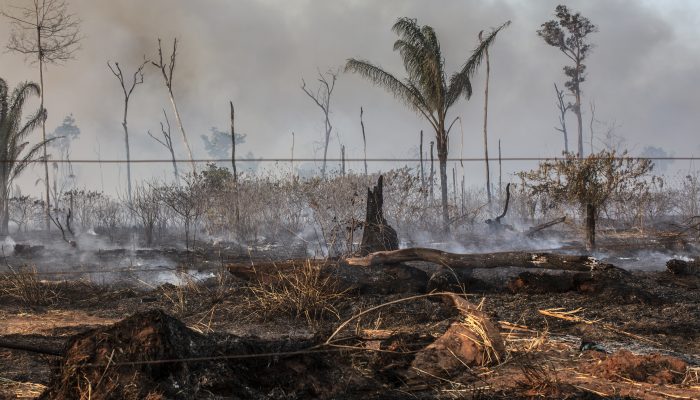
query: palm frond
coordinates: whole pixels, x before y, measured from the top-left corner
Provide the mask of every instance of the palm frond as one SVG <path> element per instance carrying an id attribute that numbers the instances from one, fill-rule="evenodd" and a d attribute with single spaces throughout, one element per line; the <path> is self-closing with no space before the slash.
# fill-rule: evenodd
<path id="1" fill-rule="evenodd" d="M 25 168 L 33 162 L 40 161 L 44 160 L 43 156 L 37 157 L 38 153 L 43 150 L 43 146 L 56 139 L 57 138 L 51 138 L 36 144 L 20 159 L 16 163 L 8 182 L 10 183 L 18 176 L 22 173 Z"/>
<path id="2" fill-rule="evenodd" d="M 400 17 L 392 27 L 392 31 L 416 47 L 423 47 L 425 44 L 425 38 L 415 18 Z"/>
<path id="3" fill-rule="evenodd" d="M 15 136 L 17 139 L 17 141 L 21 141 L 32 131 L 40 126 L 47 117 L 47 113 L 45 108 L 41 110 L 38 110 L 35 114 L 30 117 L 22 128 L 18 130 Z"/>
<path id="4" fill-rule="evenodd" d="M 425 81 L 423 84 L 426 90 L 429 90 L 431 94 L 430 98 L 433 102 L 435 110 L 440 110 L 442 104 L 444 104 L 444 100 L 447 90 L 445 81 L 444 62 L 442 55 L 438 38 L 433 28 L 427 25 L 420 28 L 425 38 L 425 44 L 426 48 L 424 60 L 424 69 Z"/>
<path id="5" fill-rule="evenodd" d="M 483 59 L 488 49 L 495 41 L 497 35 L 501 30 L 510 25 L 510 21 L 508 21 L 495 29 L 483 40 L 480 43 L 460 71 L 452 75 L 447 93 L 446 107 L 450 107 L 463 93 L 468 100 L 472 93 L 470 80 Z"/>
<path id="6" fill-rule="evenodd" d="M 357 73 L 367 79 L 376 85 L 382 87 L 392 94 L 396 98 L 412 108 L 416 111 L 421 112 L 429 111 L 421 94 L 414 86 L 403 82 L 389 73 L 367 61 L 354 59 L 348 59 L 345 68 L 345 72 L 352 72 Z"/>

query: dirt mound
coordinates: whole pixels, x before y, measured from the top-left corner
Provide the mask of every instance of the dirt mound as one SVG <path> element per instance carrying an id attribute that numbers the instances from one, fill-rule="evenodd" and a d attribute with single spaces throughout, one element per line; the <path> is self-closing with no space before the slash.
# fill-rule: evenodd
<path id="1" fill-rule="evenodd" d="M 215 376 L 217 371 L 226 368 L 220 363 L 207 363 L 168 361 L 208 356 L 213 347 L 206 338 L 187 328 L 183 323 L 159 310 L 153 310 L 137 314 L 113 325 L 85 332 L 74 337 L 68 342 L 59 372 L 52 380 L 47 391 L 42 395 L 41 399 L 70 399 L 81 398 L 89 393 L 92 399 L 140 399 L 148 397 L 186 398 L 203 389 L 212 389 L 216 383 L 199 380 L 204 376 Z"/>
<path id="2" fill-rule="evenodd" d="M 626 350 L 621 350 L 609 355 L 600 355 L 600 360 L 596 363 L 588 368 L 589 372 L 597 376 L 601 376 L 613 381 L 617 381 L 629 379 L 639 382 L 645 382 L 653 384 L 678 384 L 683 381 L 688 364 L 677 358 L 669 356 L 657 354 L 647 355 L 636 355 Z"/>
<path id="3" fill-rule="evenodd" d="M 237 337 L 228 335 L 208 337 L 192 331 L 181 322 L 159 309 L 136 314 L 113 325 L 87 331 L 74 337 L 67 343 L 59 369 L 40 398 L 51 399 L 155 399 L 284 398 L 336 398 L 339 387 L 332 384 L 337 381 L 338 362 L 331 357 L 337 353 L 319 353 L 305 350 L 318 343 L 317 339 L 296 339 L 264 340 L 254 337 Z"/>

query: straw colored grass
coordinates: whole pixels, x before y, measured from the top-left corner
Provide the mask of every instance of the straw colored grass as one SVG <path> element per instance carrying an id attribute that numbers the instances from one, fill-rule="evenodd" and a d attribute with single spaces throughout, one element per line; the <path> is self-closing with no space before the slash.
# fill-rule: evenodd
<path id="1" fill-rule="evenodd" d="M 253 296 L 253 307 L 265 317 L 285 316 L 297 319 L 304 318 L 311 328 L 316 327 L 319 321 L 329 317 L 339 319 L 339 315 L 336 307 L 345 294 L 344 290 L 339 290 L 337 282 L 331 276 L 322 274 L 322 266 L 312 264 L 308 259 L 303 265 L 287 272 L 277 271 L 275 279 L 270 282 L 259 280 L 250 286 L 249 289 Z"/>

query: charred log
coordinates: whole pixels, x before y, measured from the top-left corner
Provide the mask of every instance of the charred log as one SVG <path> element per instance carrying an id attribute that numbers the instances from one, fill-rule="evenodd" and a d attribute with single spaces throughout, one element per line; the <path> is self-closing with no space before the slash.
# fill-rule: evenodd
<path id="1" fill-rule="evenodd" d="M 527 237 L 532 237 L 539 232 L 543 230 L 561 223 L 565 222 L 566 218 L 567 217 L 563 216 L 554 220 L 546 222 L 542 224 L 529 228 L 527 232 L 525 233 Z"/>
<path id="2" fill-rule="evenodd" d="M 409 248 L 400 250 L 376 252 L 363 257 L 348 258 L 344 261 L 349 265 L 354 266 L 365 267 L 414 261 L 422 261 L 437 264 L 443 267 L 468 269 L 481 268 L 515 267 L 579 271 L 603 270 L 616 268 L 610 264 L 600 263 L 597 259 L 588 256 L 568 255 L 548 253 L 506 252 L 501 252 L 482 254 L 463 254 L 451 253 L 439 250 L 426 248 Z"/>

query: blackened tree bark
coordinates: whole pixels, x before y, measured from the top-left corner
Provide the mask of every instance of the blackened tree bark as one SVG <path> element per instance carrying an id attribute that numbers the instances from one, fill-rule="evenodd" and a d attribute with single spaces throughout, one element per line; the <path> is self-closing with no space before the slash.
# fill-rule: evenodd
<path id="1" fill-rule="evenodd" d="M 365 255 L 377 251 L 394 250 L 398 249 L 398 237 L 396 232 L 387 222 L 383 214 L 383 176 L 380 175 L 376 186 L 372 189 L 368 188 L 367 195 L 367 200 L 366 217 L 360 249 L 360 254 Z"/>
<path id="2" fill-rule="evenodd" d="M 595 247 L 595 239 L 596 217 L 596 208 L 593 204 L 589 203 L 586 206 L 586 246 L 587 250 L 593 250 Z"/>

